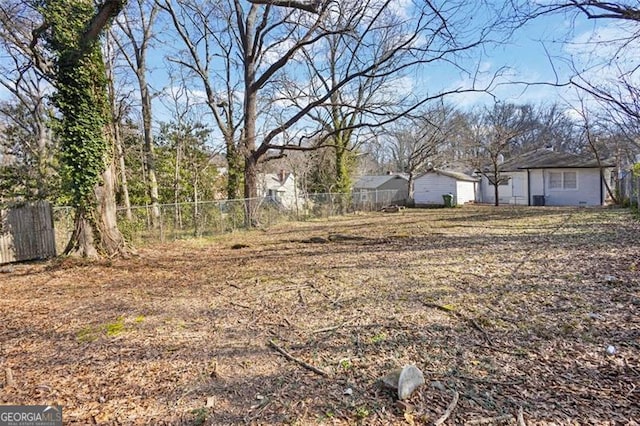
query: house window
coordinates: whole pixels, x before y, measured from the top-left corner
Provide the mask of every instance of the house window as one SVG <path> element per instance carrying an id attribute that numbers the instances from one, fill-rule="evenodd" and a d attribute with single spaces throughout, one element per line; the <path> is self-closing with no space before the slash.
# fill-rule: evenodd
<path id="1" fill-rule="evenodd" d="M 563 188 L 566 189 L 577 189 L 577 173 L 575 172 L 563 172 Z"/>
<path id="2" fill-rule="evenodd" d="M 577 172 L 573 171 L 568 171 L 564 172 L 549 172 L 549 189 L 562 189 L 566 190 L 573 189 L 577 189 Z"/>
<path id="3" fill-rule="evenodd" d="M 562 187 L 562 172 L 550 172 L 549 177 L 549 188 L 552 189 L 561 189 Z"/>
<path id="4" fill-rule="evenodd" d="M 508 186 L 510 182 L 511 177 L 507 175 L 501 175 L 500 177 L 499 175 L 498 184 L 500 186 Z"/>

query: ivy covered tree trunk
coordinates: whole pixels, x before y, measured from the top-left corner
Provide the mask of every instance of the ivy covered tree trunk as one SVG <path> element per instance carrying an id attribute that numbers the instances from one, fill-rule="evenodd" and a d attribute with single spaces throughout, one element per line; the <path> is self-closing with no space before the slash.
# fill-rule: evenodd
<path id="1" fill-rule="evenodd" d="M 64 253 L 93 257 L 100 255 L 126 254 L 125 241 L 118 228 L 116 219 L 114 157 L 112 136 L 108 128 L 111 115 L 107 94 L 107 83 L 105 66 L 95 25 L 105 10 L 96 11 L 92 0 L 46 0 L 41 8 L 45 21 L 45 38 L 55 63 L 55 81 L 56 91 L 53 100 L 61 115 L 55 126 L 61 145 L 61 171 L 66 189 L 76 213 L 74 231 Z M 124 3 L 110 1 L 104 4 L 114 7 L 107 12 L 112 17 Z"/>
<path id="2" fill-rule="evenodd" d="M 230 140 L 226 141 L 226 158 L 228 167 L 227 174 L 227 186 L 226 190 L 228 199 L 238 199 L 242 189 L 244 169 L 244 159 L 236 147 L 232 135 Z"/>
<path id="3" fill-rule="evenodd" d="M 342 145 L 340 138 L 336 138 L 335 157 L 335 171 L 336 175 L 335 182 L 335 191 L 339 193 L 348 194 L 351 188 L 350 167 L 350 153 L 345 146 Z"/>

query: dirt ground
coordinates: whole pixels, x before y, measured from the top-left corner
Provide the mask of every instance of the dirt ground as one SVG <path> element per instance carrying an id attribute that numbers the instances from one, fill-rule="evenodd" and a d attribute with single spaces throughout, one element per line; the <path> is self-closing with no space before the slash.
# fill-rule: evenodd
<path id="1" fill-rule="evenodd" d="M 140 249 L 134 258 L 93 263 L 70 259 L 0 267 L 0 404 L 62 404 L 65 424 L 164 425 L 279 424 L 436 424 L 450 408 L 445 424 L 572 424 L 637 425 L 640 420 L 640 225 L 627 210 L 599 209 L 478 207 L 364 214 L 274 227 L 209 239 L 173 242 Z M 378 378 L 409 363 L 421 369 L 427 382 L 402 404 L 397 402 L 393 392 L 381 386 Z M 286 358 L 277 348 L 285 351 L 300 362 Z"/>

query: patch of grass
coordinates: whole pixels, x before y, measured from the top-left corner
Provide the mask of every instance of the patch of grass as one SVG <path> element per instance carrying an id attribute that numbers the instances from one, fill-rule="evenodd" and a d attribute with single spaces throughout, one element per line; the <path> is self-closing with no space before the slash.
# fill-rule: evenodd
<path id="1" fill-rule="evenodd" d="M 344 358 L 340 360 L 339 364 L 341 369 L 345 371 L 349 371 L 352 367 L 353 366 L 349 358 Z"/>
<path id="2" fill-rule="evenodd" d="M 365 406 L 361 406 L 356 408 L 355 413 L 356 417 L 360 419 L 364 419 L 368 417 L 370 414 L 370 413 L 369 409 Z"/>
<path id="3" fill-rule="evenodd" d="M 107 336 L 109 337 L 113 337 L 117 336 L 122 333 L 125 329 L 124 316 L 119 316 L 115 322 L 109 323 L 103 326 Z"/>
<path id="4" fill-rule="evenodd" d="M 371 337 L 371 343 L 375 344 L 383 342 L 385 339 L 386 341 L 386 335 L 383 333 L 379 333 Z"/>
<path id="5" fill-rule="evenodd" d="M 98 339 L 103 333 L 108 337 L 116 337 L 126 330 L 125 323 L 125 316 L 121 316 L 116 319 L 116 321 L 98 326 L 86 326 L 79 330 L 76 335 L 77 341 L 84 343 L 89 343 Z"/>
<path id="6" fill-rule="evenodd" d="M 134 321 L 136 324 L 140 324 L 141 323 L 145 320 L 145 316 L 143 315 L 137 315 L 139 316 L 135 317 Z"/>
<path id="7" fill-rule="evenodd" d="M 204 408 L 199 408 L 191 411 L 191 415 L 192 413 L 194 415 L 194 419 L 192 425 L 195 426 L 200 426 L 204 425 L 207 419 L 207 410 Z"/>
<path id="8" fill-rule="evenodd" d="M 91 327 L 83 327 L 76 335 L 77 342 L 78 341 L 84 343 L 89 343 L 95 341 L 98 337 L 95 330 Z"/>

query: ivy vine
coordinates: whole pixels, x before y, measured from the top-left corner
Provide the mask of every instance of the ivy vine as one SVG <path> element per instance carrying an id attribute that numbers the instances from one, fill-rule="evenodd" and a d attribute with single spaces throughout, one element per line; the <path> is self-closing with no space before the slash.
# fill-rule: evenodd
<path id="1" fill-rule="evenodd" d="M 74 206 L 86 212 L 93 211 L 93 191 L 104 170 L 108 145 L 104 134 L 109 112 L 106 89 L 106 73 L 99 39 L 87 42 L 82 38 L 95 13 L 95 9 L 92 0 L 46 0 L 41 3 L 41 12 L 49 28 L 44 37 L 54 62 L 56 79 L 56 92 L 52 99 L 61 114 L 53 127 L 61 142 L 60 162 L 64 188 L 69 195 Z"/>

